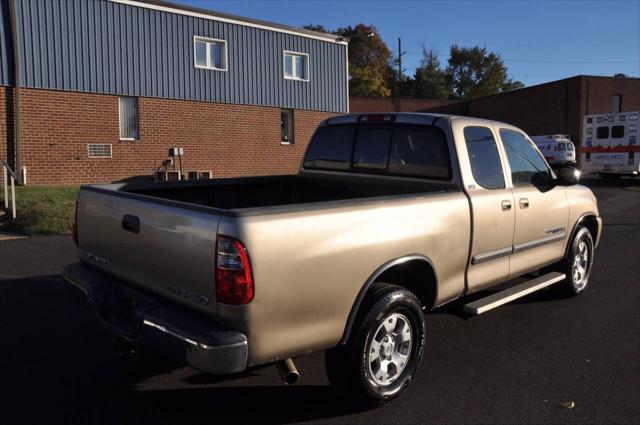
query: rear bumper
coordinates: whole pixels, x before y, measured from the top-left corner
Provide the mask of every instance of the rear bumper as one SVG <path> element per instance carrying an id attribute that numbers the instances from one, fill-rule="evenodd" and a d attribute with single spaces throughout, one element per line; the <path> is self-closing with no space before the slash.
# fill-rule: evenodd
<path id="1" fill-rule="evenodd" d="M 66 266 L 63 275 L 64 279 L 80 290 L 93 309 L 99 321 L 114 334 L 134 344 L 153 347 L 175 358 L 200 370 L 214 374 L 227 374 L 239 372 L 246 369 L 248 350 L 247 337 L 240 332 L 228 331 L 212 319 L 191 313 L 175 306 L 124 285 L 118 279 L 79 263 Z"/>

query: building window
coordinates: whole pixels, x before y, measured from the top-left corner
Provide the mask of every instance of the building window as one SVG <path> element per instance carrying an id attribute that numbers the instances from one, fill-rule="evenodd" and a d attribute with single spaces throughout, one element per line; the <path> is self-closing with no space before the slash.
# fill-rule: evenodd
<path id="1" fill-rule="evenodd" d="M 138 140 L 139 136 L 138 127 L 138 98 L 134 97 L 123 96 L 119 98 L 119 116 L 120 140 Z"/>
<path id="2" fill-rule="evenodd" d="M 617 113 L 621 112 L 621 104 L 622 96 L 620 95 L 614 95 L 612 98 L 612 113 Z"/>
<path id="3" fill-rule="evenodd" d="M 309 81 L 308 71 L 309 67 L 309 58 L 307 54 L 294 52 L 284 51 L 284 73 L 285 79 L 289 79 L 305 81 Z"/>
<path id="4" fill-rule="evenodd" d="M 227 71 L 227 43 L 223 40 L 212 39 L 195 36 L 194 39 L 194 66 L 198 68 L 223 71 Z"/>
<path id="5" fill-rule="evenodd" d="M 88 158 L 112 158 L 112 144 L 87 144 L 88 154 Z"/>
<path id="6" fill-rule="evenodd" d="M 281 144 L 294 144 L 294 111 L 291 109 L 282 109 L 281 112 Z"/>

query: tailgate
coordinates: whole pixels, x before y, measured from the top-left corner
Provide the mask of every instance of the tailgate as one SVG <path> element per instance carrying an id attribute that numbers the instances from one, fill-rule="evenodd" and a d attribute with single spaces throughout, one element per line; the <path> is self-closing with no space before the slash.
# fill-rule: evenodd
<path id="1" fill-rule="evenodd" d="M 215 242 L 220 215 L 215 209 L 200 207 L 190 208 L 189 204 L 174 203 L 113 191 L 85 188 L 79 193 L 77 219 L 80 257 L 82 261 L 141 288 L 174 300 L 181 304 L 212 314 L 217 314 L 214 279 Z"/>

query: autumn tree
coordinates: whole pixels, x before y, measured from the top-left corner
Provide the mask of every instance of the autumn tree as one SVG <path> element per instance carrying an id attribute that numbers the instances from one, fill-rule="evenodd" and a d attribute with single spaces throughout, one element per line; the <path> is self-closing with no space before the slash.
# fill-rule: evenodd
<path id="1" fill-rule="evenodd" d="M 391 89 L 390 84 L 392 73 L 390 65 L 392 56 L 391 52 L 378 33 L 375 27 L 360 23 L 353 27 L 339 28 L 335 33 L 343 37 L 349 44 L 349 71 L 350 79 L 349 83 L 350 95 L 355 96 L 378 97 L 387 97 L 391 95 Z"/>
<path id="2" fill-rule="evenodd" d="M 499 55 L 493 52 L 488 52 L 486 47 L 461 47 L 455 44 L 450 47 L 450 56 L 446 71 L 453 97 L 459 99 L 471 99 L 506 92 L 524 87 L 523 83 L 508 78 L 507 68 Z"/>

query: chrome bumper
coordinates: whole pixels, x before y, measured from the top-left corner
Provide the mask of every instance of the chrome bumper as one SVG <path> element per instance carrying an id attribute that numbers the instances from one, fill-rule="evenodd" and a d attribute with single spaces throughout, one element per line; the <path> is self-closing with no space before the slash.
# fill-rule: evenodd
<path id="1" fill-rule="evenodd" d="M 200 370 L 214 374 L 227 374 L 239 372 L 246 369 L 248 351 L 247 338 L 243 333 L 226 330 L 212 319 L 192 313 L 124 285 L 120 280 L 82 264 L 76 263 L 66 267 L 63 273 L 64 279 L 80 290 L 93 309 L 100 323 L 116 335 L 131 343 L 146 346 L 151 346 L 175 358 Z"/>

